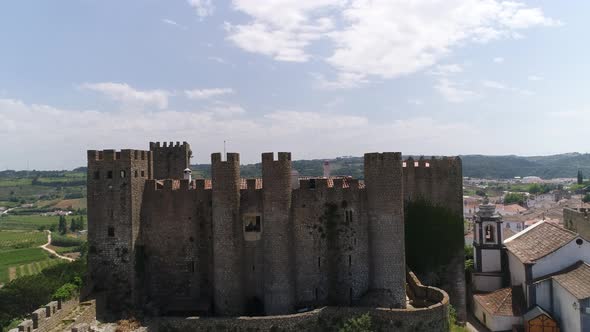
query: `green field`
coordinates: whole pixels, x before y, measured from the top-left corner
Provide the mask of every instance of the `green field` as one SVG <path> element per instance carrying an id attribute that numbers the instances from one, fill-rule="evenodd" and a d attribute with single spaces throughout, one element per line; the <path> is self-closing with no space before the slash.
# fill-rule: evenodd
<path id="1" fill-rule="evenodd" d="M 0 217 L 0 230 L 37 230 L 41 226 L 45 226 L 45 228 L 49 228 L 52 225 L 58 224 L 59 220 L 58 216 L 25 215 L 24 215 L 4 215 Z"/>
<path id="2" fill-rule="evenodd" d="M 28 248 L 24 249 L 17 249 L 4 251 L 0 252 L 0 283 L 5 283 L 9 281 L 9 275 L 10 277 L 9 268 L 14 268 L 15 274 L 14 276 L 26 275 L 36 273 L 41 270 L 43 265 L 46 267 L 54 264 L 55 263 L 50 264 L 46 263 L 41 263 L 38 268 L 34 263 L 41 262 L 49 260 L 59 262 L 59 259 L 50 259 L 47 253 L 40 248 Z M 30 266 L 32 262 L 34 266 Z"/>
<path id="3" fill-rule="evenodd" d="M 47 234 L 43 232 L 34 231 L 36 232 L 11 231 L 0 231 L 0 256 L 2 251 L 14 249 L 19 249 L 37 247 L 46 243 L 47 241 Z"/>

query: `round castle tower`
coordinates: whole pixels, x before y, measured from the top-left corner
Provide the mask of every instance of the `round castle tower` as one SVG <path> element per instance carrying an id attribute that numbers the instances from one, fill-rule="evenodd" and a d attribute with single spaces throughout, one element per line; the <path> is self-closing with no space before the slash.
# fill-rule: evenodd
<path id="1" fill-rule="evenodd" d="M 272 315 L 293 313 L 294 307 L 294 283 L 292 275 L 291 244 L 292 228 L 290 222 L 291 198 L 292 191 L 291 170 L 291 154 L 286 152 L 278 152 L 278 160 L 274 160 L 273 153 L 262 153 L 263 194 L 263 214 L 264 232 L 263 236 L 264 246 L 264 260 L 265 278 L 264 283 L 265 297 L 264 301 L 266 314 Z"/>
<path id="2" fill-rule="evenodd" d="M 213 283 L 214 287 L 213 296 L 215 314 L 227 316 L 244 314 L 244 304 L 240 254 L 243 240 L 239 217 L 240 203 L 240 182 L 239 153 L 227 153 L 227 161 L 222 161 L 220 152 L 211 155 L 212 184 L 213 248 Z"/>

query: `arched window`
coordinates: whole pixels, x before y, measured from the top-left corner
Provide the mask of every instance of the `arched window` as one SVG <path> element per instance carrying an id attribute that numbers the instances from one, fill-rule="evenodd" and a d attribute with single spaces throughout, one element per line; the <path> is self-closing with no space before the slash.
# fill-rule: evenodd
<path id="1" fill-rule="evenodd" d="M 495 230 L 493 225 L 488 224 L 488 225 L 485 226 L 485 230 L 484 234 L 485 242 L 495 242 L 495 234 L 494 230 Z"/>

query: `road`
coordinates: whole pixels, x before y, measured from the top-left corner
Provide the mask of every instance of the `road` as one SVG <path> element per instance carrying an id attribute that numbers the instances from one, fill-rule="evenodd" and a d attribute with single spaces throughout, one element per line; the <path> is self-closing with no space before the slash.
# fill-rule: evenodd
<path id="1" fill-rule="evenodd" d="M 62 256 L 52 249 L 48 248 L 48 247 L 51 243 L 51 231 L 47 230 L 46 232 L 48 232 L 48 241 L 49 242 L 39 247 L 46 251 L 56 256 L 57 257 L 71 262 L 75 260 L 69 257 L 63 256 Z"/>

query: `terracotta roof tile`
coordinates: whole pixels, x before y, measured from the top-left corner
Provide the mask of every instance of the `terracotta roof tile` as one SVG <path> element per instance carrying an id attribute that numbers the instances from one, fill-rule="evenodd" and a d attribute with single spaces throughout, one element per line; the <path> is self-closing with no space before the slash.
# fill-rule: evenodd
<path id="1" fill-rule="evenodd" d="M 548 222 L 542 221 L 528 228 L 503 242 L 508 250 L 512 253 L 523 263 L 531 263 L 557 250 L 573 240 L 578 234 Z"/>
<path id="2" fill-rule="evenodd" d="M 524 304 L 524 296 L 521 285 L 516 287 L 500 289 L 490 293 L 474 295 L 474 299 L 484 308 L 489 312 L 495 315 L 504 316 L 520 316 L 523 314 Z"/>
<path id="3" fill-rule="evenodd" d="M 571 271 L 553 276 L 553 279 L 556 281 L 573 295 L 579 300 L 582 300 L 590 297 L 590 264 L 583 262 L 577 264 L 578 266 Z"/>

